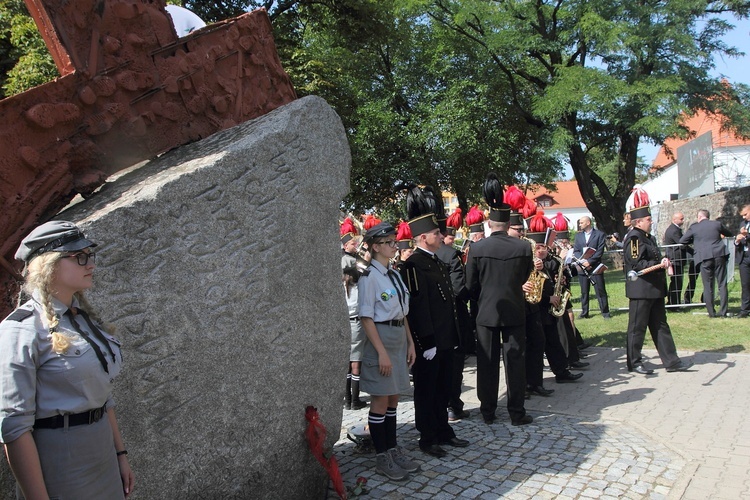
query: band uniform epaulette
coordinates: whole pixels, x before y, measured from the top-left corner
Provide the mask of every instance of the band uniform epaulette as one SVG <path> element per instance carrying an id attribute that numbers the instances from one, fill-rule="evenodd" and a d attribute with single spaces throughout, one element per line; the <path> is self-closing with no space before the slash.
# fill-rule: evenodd
<path id="1" fill-rule="evenodd" d="M 631 255 L 633 259 L 637 259 L 639 254 L 639 239 L 636 237 L 632 237 L 630 241 L 631 241 Z"/>
<path id="2" fill-rule="evenodd" d="M 21 307 L 13 311 L 5 320 L 11 321 L 15 321 L 20 322 L 33 315 L 33 308 L 27 307 Z"/>

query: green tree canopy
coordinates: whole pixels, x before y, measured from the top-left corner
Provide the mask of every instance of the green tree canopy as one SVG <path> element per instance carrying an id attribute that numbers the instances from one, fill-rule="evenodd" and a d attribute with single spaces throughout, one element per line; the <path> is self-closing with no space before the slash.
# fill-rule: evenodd
<path id="1" fill-rule="evenodd" d="M 715 55 L 737 56 L 737 50 L 726 46 L 719 38 L 732 27 L 719 14 L 733 11 L 737 17 L 747 17 L 749 3 L 740 1 L 676 0 L 542 0 L 538 2 L 469 0 L 413 0 L 409 3 L 415 12 L 427 12 L 433 24 L 452 34 L 457 47 L 464 47 L 468 41 L 480 50 L 484 61 L 495 65 L 510 92 L 508 97 L 525 121 L 550 134 L 555 148 L 566 157 L 574 173 L 587 206 L 600 224 L 609 232 L 617 228 L 638 167 L 638 144 L 643 137 L 659 144 L 668 136 L 687 133 L 680 125 L 681 114 L 696 109 L 721 111 L 733 120 L 732 126 L 741 133 L 747 133 L 747 87 L 728 87 L 709 75 Z"/>

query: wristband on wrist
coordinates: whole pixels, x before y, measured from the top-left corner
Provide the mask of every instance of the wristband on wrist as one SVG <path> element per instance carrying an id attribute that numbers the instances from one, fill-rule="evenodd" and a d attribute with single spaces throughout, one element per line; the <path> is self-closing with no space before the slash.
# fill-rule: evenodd
<path id="1" fill-rule="evenodd" d="M 116 456 L 128 455 L 128 451 L 127 450 L 124 450 L 116 452 Z"/>

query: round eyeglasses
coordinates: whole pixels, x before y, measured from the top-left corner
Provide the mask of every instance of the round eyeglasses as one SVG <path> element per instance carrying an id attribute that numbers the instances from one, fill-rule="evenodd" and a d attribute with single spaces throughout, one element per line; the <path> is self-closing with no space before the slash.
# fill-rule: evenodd
<path id="1" fill-rule="evenodd" d="M 382 241 L 377 243 L 379 244 L 383 244 L 388 246 L 392 248 L 396 248 L 398 244 L 397 240 L 388 240 L 386 241 Z"/>
<path id="2" fill-rule="evenodd" d="M 79 266 L 84 266 L 88 264 L 89 258 L 94 264 L 96 261 L 96 253 L 94 252 L 87 253 L 83 252 L 78 253 L 69 255 L 66 255 L 62 258 L 76 258 Z"/>

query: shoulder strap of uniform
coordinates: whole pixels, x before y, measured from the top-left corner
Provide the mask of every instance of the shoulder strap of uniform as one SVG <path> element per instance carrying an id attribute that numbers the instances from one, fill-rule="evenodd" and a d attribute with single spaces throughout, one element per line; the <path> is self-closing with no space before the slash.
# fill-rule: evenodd
<path id="1" fill-rule="evenodd" d="M 20 322 L 33 315 L 33 308 L 21 307 L 13 311 L 5 320 Z"/>

